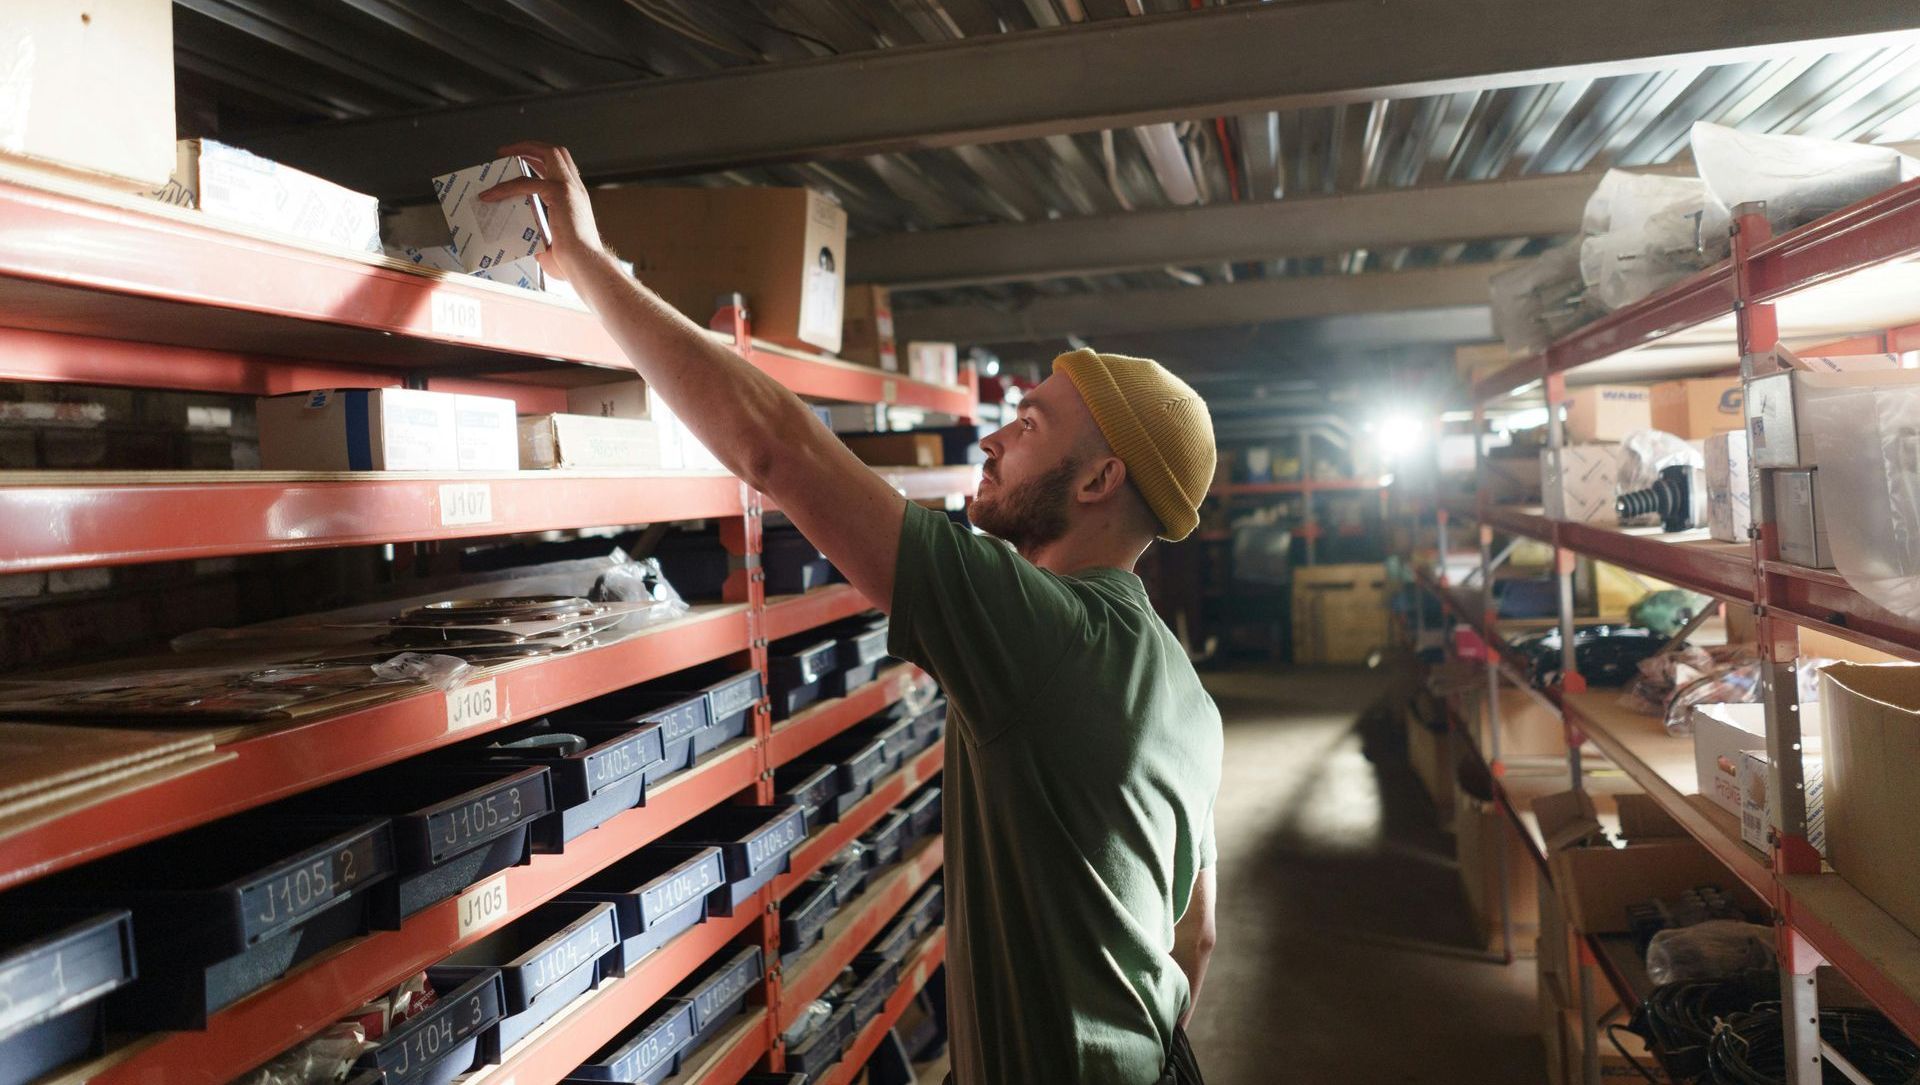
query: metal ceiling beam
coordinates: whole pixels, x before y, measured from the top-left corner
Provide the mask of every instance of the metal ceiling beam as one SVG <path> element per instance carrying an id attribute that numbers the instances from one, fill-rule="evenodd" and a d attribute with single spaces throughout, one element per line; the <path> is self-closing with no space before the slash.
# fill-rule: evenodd
<path id="1" fill-rule="evenodd" d="M 980 304 L 894 310 L 900 339 L 951 341 L 965 344 L 996 343 L 1246 325 L 1313 318 L 1468 307 L 1485 311 L 1488 277 L 1515 264 L 1506 262 L 1462 265 L 1393 273 L 1299 276 L 1187 288 L 1106 292 L 1043 297 L 1018 310 L 1005 311 Z M 1465 339 L 1490 337 L 1490 327 L 1476 314 L 1463 326 Z"/>
<path id="2" fill-rule="evenodd" d="M 1485 182 L 1139 212 L 1035 222 L 965 227 L 857 238 L 849 242 L 848 273 L 854 281 L 884 283 L 895 289 L 936 288 L 1216 263 L 1330 255 L 1355 250 L 1577 233 L 1584 207 L 1602 174 L 1588 172 Z"/>
<path id="3" fill-rule="evenodd" d="M 379 196 L 416 196 L 435 173 L 475 161 L 503 142 L 531 136 L 568 144 L 591 177 L 611 179 L 930 147 L 945 147 L 1221 115 L 1440 94 L 1741 60 L 1791 47 L 1827 51 L 1916 38 L 1912 5 L 1894 0 L 1691 0 L 1612 0 L 1324 0 L 1309 4 L 1249 4 L 1068 26 L 440 109 L 403 116 L 314 126 L 239 139 L 252 149 Z"/>

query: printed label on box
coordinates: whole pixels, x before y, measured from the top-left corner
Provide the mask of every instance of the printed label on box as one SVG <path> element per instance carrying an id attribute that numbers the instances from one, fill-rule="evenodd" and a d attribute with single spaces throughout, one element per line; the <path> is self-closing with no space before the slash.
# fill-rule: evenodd
<path id="1" fill-rule="evenodd" d="M 462 939 L 498 924 L 506 918 L 509 912 L 506 875 L 502 873 L 464 892 L 458 899 L 458 937 Z"/>
<path id="2" fill-rule="evenodd" d="M 490 483 L 450 483 L 439 486 L 440 525 L 444 527 L 480 525 L 491 523 L 493 519 Z"/>
<path id="3" fill-rule="evenodd" d="M 449 733 L 496 721 L 500 715 L 496 679 L 490 678 L 448 693 L 446 702 Z"/>

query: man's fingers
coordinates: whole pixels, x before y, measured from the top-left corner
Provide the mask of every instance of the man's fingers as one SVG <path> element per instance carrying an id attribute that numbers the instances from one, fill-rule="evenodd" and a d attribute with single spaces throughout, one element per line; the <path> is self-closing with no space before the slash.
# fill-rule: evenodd
<path id="1" fill-rule="evenodd" d="M 558 148 L 555 145 L 539 141 L 521 141 L 500 148 L 497 153 L 502 157 L 518 155 L 551 159 Z"/>
<path id="2" fill-rule="evenodd" d="M 499 183 L 480 193 L 478 198 L 483 202 L 496 202 L 528 196 L 536 196 L 547 202 L 554 202 L 555 197 L 563 187 L 554 181 L 537 178 L 518 178 Z"/>

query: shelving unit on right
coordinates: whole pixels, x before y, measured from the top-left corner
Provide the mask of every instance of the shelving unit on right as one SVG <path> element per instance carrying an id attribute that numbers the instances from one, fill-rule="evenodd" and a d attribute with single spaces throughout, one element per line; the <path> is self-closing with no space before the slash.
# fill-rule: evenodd
<path id="1" fill-rule="evenodd" d="M 1920 624 L 1874 605 L 1834 573 L 1782 563 L 1767 501 L 1754 501 L 1755 537 L 1750 545 L 1712 541 L 1701 531 L 1676 534 L 1547 520 L 1539 510 L 1493 505 L 1481 467 L 1472 501 L 1440 501 L 1434 511 L 1443 567 L 1415 570 L 1420 590 L 1439 595 L 1451 619 L 1475 629 L 1493 650 L 1487 673 L 1489 699 L 1505 665 L 1516 662 L 1491 616 L 1496 537 L 1527 538 L 1550 544 L 1559 585 L 1564 679 L 1547 693 L 1560 705 L 1569 735 L 1571 783 L 1583 787 L 1582 746 L 1602 753 L 1721 861 L 1733 876 L 1771 903 L 1778 926 L 1783 986 L 1790 1085 L 1818 1085 L 1823 1074 L 1813 973 L 1820 966 L 1833 966 L 1910 1037 L 1920 1038 L 1920 938 L 1823 865 L 1806 838 L 1794 671 L 1800 628 L 1818 630 L 1903 659 L 1920 660 Z M 1736 207 L 1731 259 L 1571 333 L 1544 350 L 1481 379 L 1473 387 L 1477 463 L 1484 465 L 1486 417 L 1524 405 L 1548 407 L 1550 447 L 1564 444 L 1561 410 L 1569 384 L 1732 374 L 1784 341 L 1804 355 L 1903 352 L 1920 344 L 1920 184 L 1906 183 L 1780 236 L 1771 236 L 1760 208 Z M 1697 794 L 1691 740 L 1669 736 L 1659 721 L 1619 709 L 1613 692 L 1588 692 L 1573 659 L 1572 575 L 1579 555 L 1614 564 L 1753 612 L 1762 659 L 1773 793 L 1786 796 L 1766 855 L 1743 842 L 1733 818 Z M 1467 590 L 1448 583 L 1445 567 L 1449 519 L 1477 523 L 1479 585 Z M 1607 947 L 1589 944 L 1580 964 L 1584 990 L 1598 971 L 1631 1003 L 1646 993 Z M 1592 1014 L 1583 1012 L 1587 1083 L 1600 1080 Z"/>

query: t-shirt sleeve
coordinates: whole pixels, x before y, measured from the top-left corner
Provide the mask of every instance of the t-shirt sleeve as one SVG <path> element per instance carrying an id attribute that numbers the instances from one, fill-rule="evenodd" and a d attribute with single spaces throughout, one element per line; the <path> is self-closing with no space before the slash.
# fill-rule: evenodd
<path id="1" fill-rule="evenodd" d="M 1214 811 L 1209 809 L 1202 824 L 1198 845 L 1199 857 L 1197 870 L 1202 871 L 1212 869 L 1216 864 L 1218 856 L 1215 834 Z"/>
<path id="2" fill-rule="evenodd" d="M 974 534 L 934 511 L 909 502 L 899 543 L 890 619 L 889 652 L 921 666 L 937 678 L 954 709 L 958 724 L 975 744 L 993 740 L 1012 723 L 1047 680 L 1085 624 L 1084 603 L 1062 579 L 1032 565 L 1000 541 Z"/>

